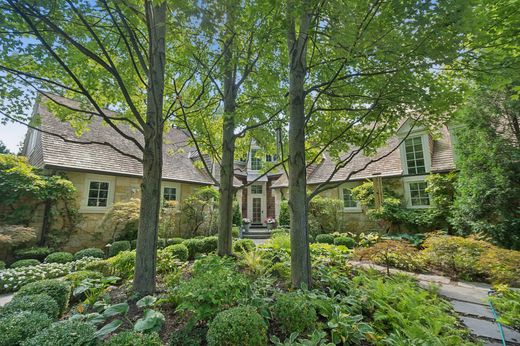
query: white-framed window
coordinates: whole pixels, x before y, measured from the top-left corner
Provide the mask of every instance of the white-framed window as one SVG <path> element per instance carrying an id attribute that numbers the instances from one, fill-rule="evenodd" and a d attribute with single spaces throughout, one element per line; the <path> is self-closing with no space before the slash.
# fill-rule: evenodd
<path id="1" fill-rule="evenodd" d="M 179 183 L 171 182 L 164 182 L 164 180 L 161 186 L 161 197 L 163 202 L 161 203 L 166 204 L 166 202 L 176 202 L 180 201 L 180 191 L 181 191 Z"/>
<path id="2" fill-rule="evenodd" d="M 419 174 L 426 173 L 426 165 L 425 154 L 423 146 L 423 141 L 422 136 L 416 136 L 418 137 L 407 138 L 404 143 L 405 149 L 405 153 L 406 165 L 408 174 Z"/>
<path id="3" fill-rule="evenodd" d="M 166 201 L 177 201 L 177 188 L 175 187 L 163 187 L 163 199 Z"/>
<path id="4" fill-rule="evenodd" d="M 256 149 L 252 149 L 251 152 L 251 170 L 258 171 L 256 170 L 261 170 L 262 166 L 262 161 L 261 157 L 258 157 L 257 152 L 260 151 Z"/>
<path id="5" fill-rule="evenodd" d="M 251 193 L 254 194 L 262 194 L 263 192 L 263 190 L 262 185 L 252 185 L 251 188 Z"/>
<path id="6" fill-rule="evenodd" d="M 361 206 L 359 202 L 354 197 L 352 193 L 352 188 L 355 186 L 352 184 L 348 184 L 345 186 L 340 187 L 340 197 L 343 202 L 343 206 L 345 211 L 356 212 L 360 212 L 361 210 Z"/>
<path id="7" fill-rule="evenodd" d="M 36 130 L 32 129 L 31 129 L 28 135 L 29 135 L 29 138 L 27 150 L 27 154 L 31 154 L 34 149 L 36 145 L 37 137 L 38 133 Z"/>
<path id="8" fill-rule="evenodd" d="M 95 174 L 86 174 L 83 193 L 83 201 L 80 207 L 80 212 L 89 213 L 102 213 L 106 212 L 107 208 L 111 206 L 114 200 L 115 183 L 116 181 L 115 177 Z"/>
<path id="9" fill-rule="evenodd" d="M 407 207 L 412 208 L 430 208 L 431 204 L 430 196 L 426 190 L 428 186 L 427 182 L 423 179 L 417 179 L 413 180 L 405 179 L 404 184 L 406 197 Z"/>

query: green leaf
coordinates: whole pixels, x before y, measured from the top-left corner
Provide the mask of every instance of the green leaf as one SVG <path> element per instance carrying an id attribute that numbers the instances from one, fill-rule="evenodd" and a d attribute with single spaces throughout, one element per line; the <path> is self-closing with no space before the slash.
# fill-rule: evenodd
<path id="1" fill-rule="evenodd" d="M 136 302 L 137 307 L 141 308 L 148 307 L 152 306 L 156 301 L 157 300 L 155 297 L 151 296 L 146 296 Z"/>
<path id="2" fill-rule="evenodd" d="M 110 317 L 121 314 L 125 314 L 127 313 L 129 309 L 129 305 L 125 302 L 126 303 L 121 303 L 109 306 L 103 313 L 103 316 L 108 317 Z"/>
<path id="3" fill-rule="evenodd" d="M 119 328 L 122 324 L 123 322 L 120 320 L 113 320 L 113 321 L 103 327 L 94 334 L 97 337 L 101 337 L 101 338 L 113 332 Z"/>
<path id="4" fill-rule="evenodd" d="M 134 331 L 138 332 L 149 331 L 156 331 L 160 329 L 165 319 L 164 315 L 158 311 L 152 310 L 146 310 L 144 314 L 143 318 L 141 318 L 135 323 L 134 327 Z"/>

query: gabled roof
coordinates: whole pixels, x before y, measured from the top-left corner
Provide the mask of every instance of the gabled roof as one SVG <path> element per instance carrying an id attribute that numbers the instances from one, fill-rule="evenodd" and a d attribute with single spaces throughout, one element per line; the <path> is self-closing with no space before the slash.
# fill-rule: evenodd
<path id="1" fill-rule="evenodd" d="M 55 133 L 69 140 L 84 141 L 108 142 L 119 150 L 137 157 L 143 157 L 141 152 L 134 143 L 124 138 L 108 125 L 104 124 L 99 117 L 94 116 L 88 130 L 79 137 L 75 136 L 75 131 L 68 122 L 63 122 L 50 112 L 43 100 L 35 105 L 34 115 L 40 115 L 41 123 L 37 143 L 34 149 L 29 155 L 29 161 L 33 164 L 42 168 L 72 170 L 131 176 L 142 176 L 142 164 L 138 161 L 122 154 L 107 145 L 99 144 L 85 144 L 71 143 L 45 132 Z M 188 143 L 188 136 L 180 129 L 172 128 L 164 134 L 163 175 L 163 180 L 190 182 L 205 184 L 213 184 L 212 180 L 201 170 L 196 167 L 194 162 L 200 158 L 190 158 L 190 154 L 195 150 Z M 143 143 L 144 141 L 141 133 L 123 124 L 118 124 L 122 131 Z M 61 103 L 76 108 L 80 108 L 79 103 L 69 99 L 52 95 L 51 97 Z M 27 151 L 27 137 L 23 151 Z"/>
<path id="2" fill-rule="evenodd" d="M 336 161 L 332 159 L 326 153 L 321 161 L 313 170 L 312 166 L 307 169 L 307 184 L 312 185 L 323 183 L 332 175 L 331 183 L 345 181 L 348 177 L 348 181 L 360 180 L 377 177 L 385 177 L 402 176 L 404 175 L 399 148 L 395 149 L 399 144 L 402 139 L 396 135 L 388 140 L 386 145 L 378 150 L 375 155 L 368 157 L 361 152 L 354 156 L 352 160 L 344 167 L 340 169 L 333 175 L 334 170 L 336 165 Z M 433 140 L 431 155 L 431 172 L 436 173 L 454 170 L 455 168 L 451 138 L 447 127 L 443 126 L 439 131 L 439 138 Z M 288 187 L 288 182 L 287 177 L 284 173 L 271 187 L 278 188 Z M 382 158 L 379 161 L 369 164 L 370 160 Z M 348 152 L 340 158 L 344 159 L 352 152 Z M 353 174 L 349 177 L 350 173 L 360 171 Z"/>

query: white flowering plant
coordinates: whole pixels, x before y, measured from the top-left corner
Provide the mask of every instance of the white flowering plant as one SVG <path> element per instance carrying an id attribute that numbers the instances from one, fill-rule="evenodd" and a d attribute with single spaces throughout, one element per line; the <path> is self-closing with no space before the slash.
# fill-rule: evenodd
<path id="1" fill-rule="evenodd" d="M 86 264 L 98 259 L 91 257 L 86 257 L 79 260 L 67 263 L 44 263 L 32 266 L 0 270 L 0 293 L 7 293 L 16 291 L 23 286 L 29 283 L 45 279 L 49 279 L 61 277 L 75 271 L 83 269 Z"/>

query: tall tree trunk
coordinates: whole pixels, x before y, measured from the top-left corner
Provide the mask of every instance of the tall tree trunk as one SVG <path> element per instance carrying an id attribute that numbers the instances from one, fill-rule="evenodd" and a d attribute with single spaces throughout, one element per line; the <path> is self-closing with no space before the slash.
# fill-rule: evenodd
<path id="1" fill-rule="evenodd" d="M 147 1 L 145 5 L 149 34 L 149 69 L 148 76 L 146 125 L 144 129 L 143 178 L 141 188 L 141 198 L 139 228 L 137 241 L 134 283 L 134 290 L 141 296 L 152 294 L 155 290 L 156 266 L 156 249 L 161 196 L 161 187 L 163 158 L 163 123 L 162 119 L 165 69 L 166 6 L 166 2 L 159 4 Z"/>
<path id="2" fill-rule="evenodd" d="M 232 8 L 227 6 L 227 18 L 226 22 L 228 30 L 225 34 L 226 38 L 223 49 L 224 69 L 224 113 L 221 166 L 220 173 L 219 229 L 218 252 L 219 256 L 232 255 L 232 221 L 234 192 L 233 182 L 234 172 L 235 132 L 235 122 L 236 100 L 237 93 L 234 69 L 232 45 L 233 41 L 233 30 L 234 20 L 232 12 Z"/>
<path id="3" fill-rule="evenodd" d="M 310 14 L 302 13 L 297 26 L 294 18 L 293 3 L 290 2 L 288 8 L 288 27 L 289 75 L 289 159 L 288 163 L 289 171 L 289 196 L 291 239 L 291 279 L 294 287 L 300 287 L 304 284 L 311 288 L 311 270 L 308 240 L 308 229 L 307 214 L 308 204 L 306 190 L 305 132 L 305 95 L 304 84 L 307 71 L 306 62 L 308 32 L 310 24 Z M 296 29 L 298 25 L 300 30 L 297 36 Z"/>

